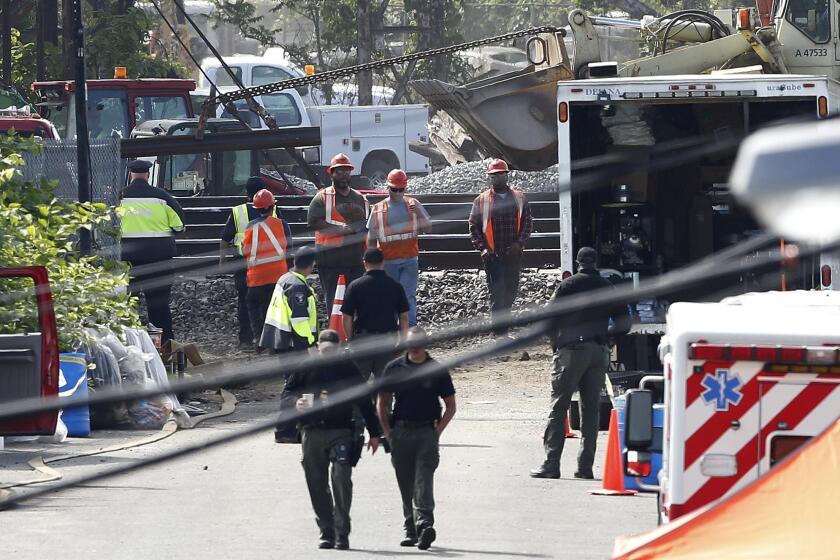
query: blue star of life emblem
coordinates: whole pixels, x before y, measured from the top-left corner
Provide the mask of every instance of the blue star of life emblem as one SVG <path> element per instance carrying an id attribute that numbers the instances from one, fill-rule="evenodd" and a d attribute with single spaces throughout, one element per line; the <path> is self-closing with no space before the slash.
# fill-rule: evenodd
<path id="1" fill-rule="evenodd" d="M 714 403 L 716 411 L 728 411 L 730 404 L 737 406 L 743 396 L 739 388 L 742 384 L 741 380 L 735 375 L 731 375 L 728 369 L 717 369 L 714 374 L 710 373 L 706 374 L 701 383 L 707 390 L 701 395 L 706 403 Z"/>

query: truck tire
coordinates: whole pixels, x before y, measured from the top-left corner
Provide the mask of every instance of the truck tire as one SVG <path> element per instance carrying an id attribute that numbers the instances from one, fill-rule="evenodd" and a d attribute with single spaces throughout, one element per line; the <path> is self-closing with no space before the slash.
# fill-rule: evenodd
<path id="1" fill-rule="evenodd" d="M 370 157 L 363 162 L 361 174 L 369 178 L 373 185 L 384 184 L 387 178 L 388 173 L 393 169 L 399 167 L 399 162 L 395 163 L 391 160 L 379 155 L 375 155 Z"/>

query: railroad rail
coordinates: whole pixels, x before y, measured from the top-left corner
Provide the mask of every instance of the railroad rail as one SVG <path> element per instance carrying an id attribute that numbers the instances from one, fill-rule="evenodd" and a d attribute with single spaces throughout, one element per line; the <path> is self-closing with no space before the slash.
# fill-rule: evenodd
<path id="1" fill-rule="evenodd" d="M 475 194 L 427 194 L 413 196 L 423 204 L 432 219 L 433 233 L 420 235 L 420 266 L 422 270 L 481 269 L 480 257 L 470 243 L 467 221 Z M 246 201 L 245 197 L 186 197 L 178 199 L 186 213 L 185 232 L 177 237 L 181 270 L 189 270 L 206 267 L 209 271 L 218 260 L 218 250 L 221 231 L 232 207 Z M 555 193 L 528 193 L 527 198 L 530 204 L 534 225 L 534 232 L 524 255 L 524 266 L 534 268 L 550 268 L 560 266 L 559 206 Z M 314 243 L 314 234 L 308 227 L 306 220 L 310 196 L 282 196 L 278 199 L 278 209 L 290 225 L 295 245 Z M 370 203 L 375 203 L 384 197 L 369 194 Z"/>

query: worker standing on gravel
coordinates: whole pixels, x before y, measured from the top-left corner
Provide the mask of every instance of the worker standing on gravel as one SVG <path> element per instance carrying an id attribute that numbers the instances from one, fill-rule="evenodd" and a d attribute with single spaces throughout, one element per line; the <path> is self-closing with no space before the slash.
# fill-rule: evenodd
<path id="1" fill-rule="evenodd" d="M 316 415 L 309 416 L 301 422 L 302 434 L 302 464 L 311 501 L 320 533 L 318 549 L 349 549 L 350 511 L 352 496 L 352 469 L 360 458 L 363 445 L 354 440 L 353 408 L 358 407 L 364 419 L 369 436 L 368 447 L 373 455 L 378 448 L 381 431 L 371 399 L 365 396 L 354 402 L 330 406 Z M 332 365 L 291 373 L 280 399 L 293 403 L 300 412 L 327 406 L 335 394 L 353 387 L 363 385 L 367 382 L 350 359 Z M 326 355 L 340 352 L 340 338 L 335 330 L 325 330 L 320 333 L 318 347 L 321 354 Z"/>
<path id="2" fill-rule="evenodd" d="M 490 160 L 487 171 L 490 180 L 491 188 L 484 191 L 474 200 L 469 218 L 469 230 L 473 246 L 480 252 L 487 278 L 491 313 L 495 315 L 511 308 L 517 296 L 524 248 L 532 232 L 532 219 L 530 209 L 523 191 L 508 186 L 508 165 L 501 159 Z M 498 336 L 504 335 L 508 329 L 494 329 L 494 333 Z"/>
<path id="3" fill-rule="evenodd" d="M 130 265 L 129 293 L 143 292 L 146 301 L 147 315 L 150 322 L 161 329 L 164 343 L 174 338 L 170 306 L 171 290 L 174 279 L 172 260 L 178 253 L 173 234 L 184 230 L 184 213 L 180 205 L 168 192 L 149 184 L 151 162 L 137 159 L 129 163 L 129 185 L 125 188 L 120 206 L 123 212 L 121 223 L 121 259 Z"/>
<path id="4" fill-rule="evenodd" d="M 552 330 L 553 369 L 551 377 L 551 408 L 543 439 L 546 457 L 542 465 L 530 471 L 530 476 L 536 478 L 560 478 L 560 461 L 564 446 L 566 430 L 566 418 L 573 393 L 578 391 L 580 396 L 582 441 L 578 455 L 578 466 L 574 478 L 592 479 L 594 461 L 599 424 L 600 398 L 610 360 L 609 337 L 627 333 L 630 327 L 630 317 L 620 305 L 613 313 L 600 317 L 584 312 L 563 318 Z M 584 292 L 614 289 L 613 285 L 606 279 L 602 278 L 597 268 L 597 253 L 592 247 L 582 247 L 577 253 L 578 272 L 561 282 L 552 297 L 552 301 Z"/>
<path id="5" fill-rule="evenodd" d="M 275 199 L 270 191 L 263 189 L 255 194 L 252 204 L 261 216 L 250 222 L 245 229 L 242 245 L 247 268 L 246 279 L 248 290 L 246 299 L 253 333 L 262 333 L 267 311 L 277 282 L 288 270 L 286 258 L 291 244 L 291 232 L 287 222 L 274 216 Z M 256 352 L 260 352 L 265 348 L 258 342 Z"/>
<path id="6" fill-rule="evenodd" d="M 433 485 L 434 473 L 439 464 L 439 438 L 456 412 L 455 389 L 450 375 L 445 369 L 432 374 L 430 369 L 440 367 L 429 355 L 424 346 L 425 332 L 415 326 L 407 334 L 408 349 L 405 355 L 389 363 L 383 373 L 386 383 L 377 400 L 377 413 L 385 435 L 391 447 L 391 457 L 402 499 L 405 536 L 400 546 L 416 546 L 422 550 L 428 549 L 437 536 L 434 527 L 434 504 Z M 441 399 L 446 408 L 441 415 Z"/>
<path id="7" fill-rule="evenodd" d="M 243 253 L 242 242 L 247 225 L 252 221 L 260 217 L 258 210 L 253 207 L 253 199 L 255 194 L 264 188 L 264 181 L 259 177 L 250 177 L 245 185 L 248 202 L 233 207 L 220 235 L 219 262 L 220 269 L 225 270 L 225 265 L 231 257 L 230 247 L 234 246 L 236 253 L 233 258 L 235 262 L 234 277 L 234 283 L 237 294 L 237 306 L 239 349 L 246 350 L 254 348 L 254 336 L 261 333 L 254 333 L 251 324 L 247 307 L 247 290 L 246 273 L 247 267 L 242 257 Z"/>
<path id="8" fill-rule="evenodd" d="M 402 285 L 409 303 L 409 326 L 416 326 L 416 294 L 419 277 L 419 251 L 418 234 L 431 232 L 431 224 L 429 216 L 420 202 L 406 194 L 408 183 L 407 174 L 401 169 L 394 169 L 388 175 L 386 183 L 389 190 L 389 197 L 375 204 L 372 209 L 367 225 L 369 247 L 379 247 L 383 253 L 385 273 L 390 277 Z"/>
<path id="9" fill-rule="evenodd" d="M 333 157 L 327 171 L 332 179 L 332 185 L 323 189 L 313 197 L 308 210 L 308 227 L 315 231 L 315 241 L 318 247 L 317 263 L 319 276 L 328 312 L 332 309 L 334 297 L 339 276 L 343 274 L 348 285 L 363 274 L 362 257 L 365 247 L 366 236 L 364 231 L 369 212 L 369 204 L 364 196 L 350 187 L 350 176 L 354 168 L 347 155 L 339 153 Z"/>
<path id="10" fill-rule="evenodd" d="M 364 254 L 365 275 L 352 282 L 347 288 L 341 309 L 344 330 L 349 340 L 380 335 L 400 333 L 403 337 L 407 332 L 409 305 L 403 287 L 384 272 L 383 252 L 377 248 L 368 248 Z M 372 376 L 379 377 L 387 363 L 395 357 L 391 352 L 356 362 L 366 379 Z"/>

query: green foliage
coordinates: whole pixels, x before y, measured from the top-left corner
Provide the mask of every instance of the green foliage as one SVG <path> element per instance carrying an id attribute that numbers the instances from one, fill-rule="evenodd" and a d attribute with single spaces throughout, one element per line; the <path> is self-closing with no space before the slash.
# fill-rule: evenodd
<path id="1" fill-rule="evenodd" d="M 80 257 L 76 247 L 77 233 L 81 228 L 106 232 L 112 227 L 112 211 L 107 205 L 100 203 L 79 203 L 56 200 L 55 183 L 42 178 L 36 182 L 23 181 L 18 170 L 25 164 L 20 153 L 41 150 L 37 141 L 3 134 L 0 138 L 0 266 L 18 266 L 41 265 L 47 267 L 49 273 L 61 348 L 69 348 L 73 342 L 86 339 L 84 329 L 107 327 L 119 333 L 123 327 L 139 325 L 135 299 L 127 294 L 127 270 L 120 262 L 99 256 Z M 0 283 L 0 333 L 17 332 L 32 325 L 32 292 L 19 282 Z"/>

